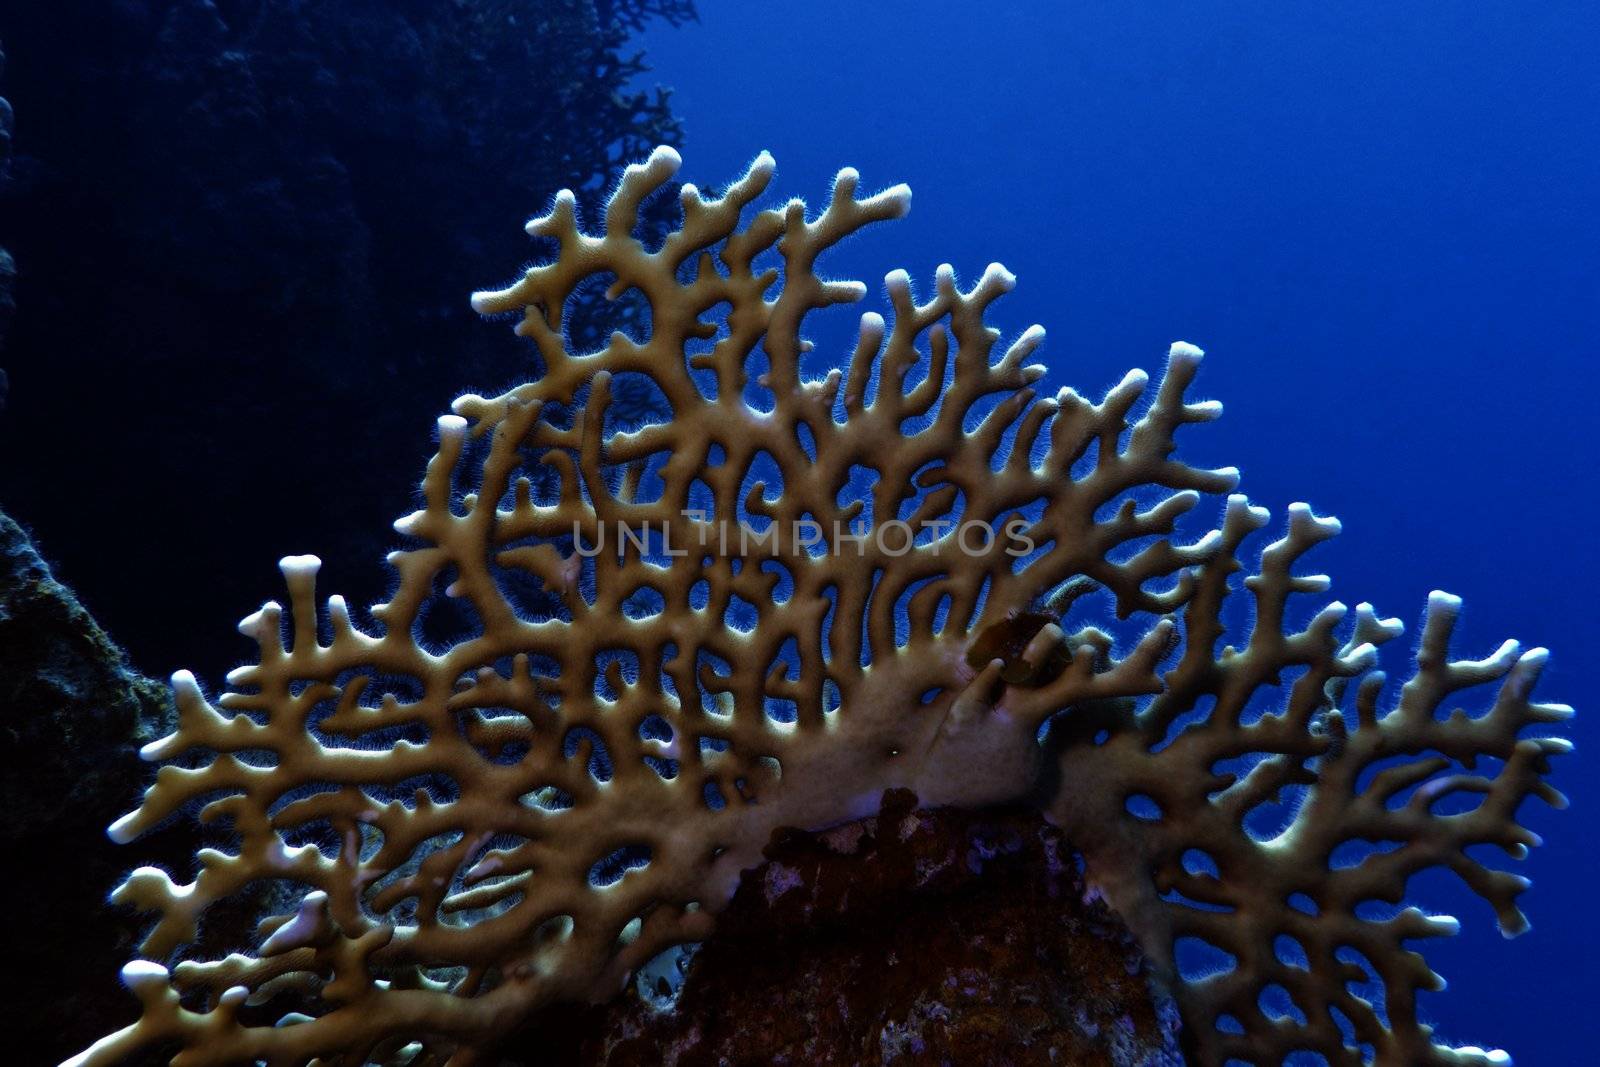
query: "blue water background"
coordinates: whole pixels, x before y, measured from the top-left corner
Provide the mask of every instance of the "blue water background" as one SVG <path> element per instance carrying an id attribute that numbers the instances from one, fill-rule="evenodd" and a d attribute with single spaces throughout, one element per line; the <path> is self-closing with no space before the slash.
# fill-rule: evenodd
<path id="1" fill-rule="evenodd" d="M 1600 707 L 1592 698 L 1596 624 L 1595 366 L 1600 289 L 1600 9 L 1589 3 L 1465 4 L 1438 2 L 1144 4 L 778 3 L 700 0 L 701 25 L 649 31 L 642 45 L 686 120 L 684 177 L 708 185 L 732 179 L 761 147 L 776 154 L 778 191 L 821 201 L 838 166 L 855 165 L 870 189 L 906 180 L 916 192 L 912 216 L 855 239 L 823 262 L 838 275 L 865 279 L 879 297 L 884 272 L 904 266 L 927 292 L 936 264 L 951 261 L 965 284 L 996 259 L 1021 278 L 992 316 L 1009 337 L 1035 321 L 1047 325 L 1048 382 L 1098 394 L 1133 364 L 1158 372 L 1167 343 L 1181 337 L 1208 349 L 1198 394 L 1225 400 L 1223 421 L 1186 431 L 1185 454 L 1198 463 L 1241 466 L 1245 492 L 1278 516 L 1296 499 L 1344 519 L 1345 533 L 1307 561 L 1336 578 L 1332 595 L 1403 618 L 1412 642 L 1427 591 L 1440 587 L 1466 598 L 1457 651 L 1482 656 L 1508 636 L 1555 650 L 1538 695 L 1578 706 L 1577 753 L 1558 762 L 1557 783 L 1575 802 L 1566 814 L 1529 802 L 1527 822 L 1549 842 L 1519 869 L 1537 882 L 1523 900 L 1535 929 L 1512 942 L 1497 935 L 1490 910 L 1445 874 L 1414 882 L 1416 902 L 1463 919 L 1463 935 L 1428 947 L 1451 990 L 1423 997 L 1426 1013 L 1448 1039 L 1509 1048 L 1522 1066 L 1578 1064 L 1600 1043 L 1593 892 L 1600 835 L 1600 792 L 1591 787 Z"/>

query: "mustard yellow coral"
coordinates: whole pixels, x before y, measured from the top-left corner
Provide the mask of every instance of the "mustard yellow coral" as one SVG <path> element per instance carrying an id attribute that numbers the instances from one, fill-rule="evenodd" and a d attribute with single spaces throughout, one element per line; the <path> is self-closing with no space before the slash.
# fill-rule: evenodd
<path id="1" fill-rule="evenodd" d="M 681 187 L 682 225 L 654 249 L 634 236 L 640 204 L 676 173 L 677 153 L 662 148 L 624 174 L 597 233 L 581 229 L 571 193 L 527 227 L 559 251 L 507 289 L 473 296 L 481 313 L 514 313 L 543 360 L 543 375 L 498 397 L 462 396 L 442 419 L 419 510 L 398 521 L 397 593 L 359 622 L 337 595 L 318 604 L 315 557 L 286 558 L 289 610 L 271 602 L 241 625 L 261 651 L 213 704 L 188 674 L 175 677 L 179 727 L 145 753 L 166 762 L 140 807 L 111 830 L 126 841 L 185 809 L 232 830 L 233 848 L 202 850 L 189 881 L 141 867 L 114 895 L 157 916 L 125 981 L 143 1003 L 141 1020 L 78 1057 L 96 1065 L 173 1043 L 179 1064 L 476 1062 L 542 1004 L 611 997 L 635 967 L 670 945 L 701 939 L 775 828 L 825 826 L 868 813 L 886 788 L 911 788 L 924 803 L 975 806 L 1055 792 L 1047 808 L 1084 846 L 1092 874 L 1164 963 L 1176 938 L 1200 936 L 1237 955 L 1236 977 L 1175 983 L 1203 1063 L 1309 1047 L 1346 1063 L 1363 1042 L 1385 1063 L 1494 1061 L 1432 1048 L 1405 997 L 1431 981 L 1400 940 L 1444 931 L 1415 912 L 1375 924 L 1354 916 L 1363 894 L 1393 900 L 1418 865 L 1453 864 L 1513 922 L 1516 883 L 1467 861 L 1461 849 L 1483 839 L 1520 849 L 1513 811 L 1559 742 L 1517 740 L 1518 730 L 1562 712 L 1525 700 L 1538 657 L 1448 663 L 1442 621 L 1425 636 L 1423 667 L 1395 709 L 1380 714 L 1371 647 L 1394 630 L 1363 610 L 1346 639 L 1331 608 L 1298 634 L 1283 631 L 1283 600 L 1321 586 L 1288 568 L 1329 526 L 1301 508 L 1251 580 L 1257 621 L 1243 650 L 1218 652 L 1220 608 L 1241 542 L 1265 520 L 1237 496 L 1218 506 L 1220 528 L 1185 539 L 1176 526 L 1204 497 L 1233 489 L 1236 471 L 1195 469 L 1173 458 L 1178 428 L 1217 417 L 1221 405 L 1185 399 L 1202 353 L 1175 344 L 1158 385 L 1134 371 L 1096 404 L 1072 391 L 1036 398 L 1038 326 L 1004 345 L 983 316 L 1014 279 L 996 264 L 965 290 L 946 266 L 920 303 L 904 271 L 886 277 L 891 318 L 868 312 L 844 368 L 812 380 L 802 370 L 807 315 L 864 297 L 865 286 L 819 275 L 817 257 L 848 234 L 908 210 L 904 186 L 861 197 L 855 172 L 840 171 L 826 207 L 754 208 L 774 169 L 764 154 L 720 197 Z M 220 959 L 195 958 L 193 946 L 205 909 L 264 880 L 293 887 L 298 909 L 264 918 L 255 939 Z M 614 334 L 598 352 L 572 352 L 564 318 L 573 292 L 596 279 L 649 304 L 646 335 Z M 1356 965 L 1315 959 L 1302 977 L 1273 970 L 1260 947 L 1285 932 L 1318 954 L 1354 942 L 1390 986 L 1388 1021 L 1342 992 Z M 1440 778 L 1437 758 L 1375 786 L 1356 777 L 1374 759 L 1425 752 L 1508 759 L 1498 779 Z M 1250 834 L 1239 813 L 1291 783 L 1312 787 L 1290 830 L 1268 841 Z M 1435 721 L 1431 710 L 1448 691 L 1510 672 L 1489 716 Z M 1485 792 L 1479 814 L 1439 818 L 1420 800 L 1395 813 L 1382 799 L 1424 777 L 1426 793 Z M 1329 872 L 1327 851 L 1344 838 L 1371 835 L 1406 843 L 1347 872 Z M 1266 983 L 1282 984 L 1312 1018 L 1298 1029 L 1246 1005 Z M 1084 595 L 1140 625 L 1136 641 L 1070 622 Z M 1247 720 L 1245 707 L 1290 668 L 1305 668 L 1281 711 Z M 624 385 L 657 396 L 618 426 L 612 398 Z M 1265 753 L 1236 783 L 1213 769 L 1219 759 Z M 1187 848 L 1215 857 L 1212 883 L 1183 873 Z M 1202 902 L 1235 893 L 1225 917 L 1175 900 L 1170 889 Z M 1320 916 L 1289 914 L 1295 892 L 1317 899 Z M 1341 686 L 1357 676 L 1355 714 L 1340 714 Z M 1136 794 L 1160 809 L 1142 821 L 1125 809 Z M 455 623 L 441 645 L 431 615 L 447 608 Z M 1206 697 L 1215 709 L 1170 737 Z M 1213 1032 L 1226 1014 L 1242 1033 Z"/>

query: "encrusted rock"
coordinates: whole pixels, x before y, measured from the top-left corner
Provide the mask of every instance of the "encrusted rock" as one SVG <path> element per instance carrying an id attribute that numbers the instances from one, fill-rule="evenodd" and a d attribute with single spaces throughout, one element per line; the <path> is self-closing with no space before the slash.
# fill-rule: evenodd
<path id="1" fill-rule="evenodd" d="M 0 838 L 10 841 L 81 825 L 96 827 L 105 813 L 114 813 L 140 793 L 148 769 L 137 757 L 137 747 L 173 728 L 166 686 L 131 672 L 122 653 L 68 589 L 57 581 L 21 526 L 0 512 L 0 728 L 4 733 L 5 774 L 0 775 L 0 800 L 9 816 L 0 826 Z M 93 896 L 103 896 L 103 886 L 96 884 Z"/>
<path id="2" fill-rule="evenodd" d="M 123 654 L 68 589 L 57 581 L 21 526 L 0 512 L 0 801 L 8 815 L 0 827 L 9 855 L 27 858 L 27 878 L 6 879 L 0 894 L 0 915 L 6 916 L 5 944 L 35 946 L 25 952 L 29 974 L 25 990 L 11 1000 L 8 1062 L 53 1062 L 101 1029 L 126 1021 L 132 1007 L 101 995 L 101 986 L 84 982 L 85 975 L 112 971 L 126 958 L 141 922 L 105 907 L 105 886 L 126 869 L 128 857 L 103 836 L 102 825 L 138 793 L 148 768 L 136 756 L 139 745 L 171 729 L 170 697 L 165 687 L 131 671 Z M 193 838 L 171 843 L 171 859 L 193 847 Z M 29 1047 L 39 1055 L 11 1058 Z"/>
<path id="3" fill-rule="evenodd" d="M 967 812 L 950 809 L 914 810 L 914 795 L 891 790 L 879 815 L 816 834 L 787 832 L 773 842 L 764 865 L 746 874 L 715 936 L 691 956 L 674 1006 L 670 979 L 647 968 L 633 994 L 604 1012 L 604 1022 L 582 1019 L 599 1036 L 563 1045 L 567 1062 L 615 1065 L 856 1064 L 1177 1065 L 1175 1014 L 1124 926 L 1099 900 L 1087 900 L 1073 850 L 1060 832 L 1028 808 Z M 552 1020 L 521 1046 L 546 1045 Z"/>

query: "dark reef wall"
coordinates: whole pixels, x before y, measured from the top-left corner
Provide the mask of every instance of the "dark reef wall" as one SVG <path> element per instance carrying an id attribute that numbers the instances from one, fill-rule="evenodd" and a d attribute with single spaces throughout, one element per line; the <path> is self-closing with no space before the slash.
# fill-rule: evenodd
<path id="1" fill-rule="evenodd" d="M 274 562 L 285 553 L 315 551 L 327 559 L 329 584 L 362 605 L 383 595 L 390 520 L 409 509 L 432 419 L 463 389 L 495 390 L 530 373 L 531 350 L 503 329 L 485 328 L 467 306 L 468 290 L 506 281 L 483 273 L 539 254 L 518 225 L 563 186 L 594 202 L 626 161 L 680 135 L 665 95 L 629 88 L 643 68 L 627 41 L 645 18 L 692 19 L 688 0 L 350 0 L 319 5 L 280 0 L 61 0 L 0 6 L 0 38 L 9 60 L 2 91 L 17 109 L 9 178 L 0 185 L 0 245 L 16 259 L 16 313 L 0 359 L 10 389 L 0 421 L 0 503 L 37 532 L 55 563 L 147 672 L 190 666 L 212 685 L 244 647 L 230 625 L 278 588 Z M 0 315 L 4 315 L 7 259 L 0 255 Z"/>
<path id="2" fill-rule="evenodd" d="M 58 583 L 22 528 L 0 511 L 0 798 L 7 814 L 0 836 L 15 865 L 0 891 L 0 938 L 18 963 L 8 976 L 8 1042 L 0 1061 L 23 1064 L 55 1062 L 133 1014 L 114 987 L 114 975 L 133 945 L 140 923 L 103 903 L 107 889 L 127 868 L 131 855 L 108 841 L 102 829 L 141 791 L 149 769 L 137 756 L 138 746 L 168 732 L 174 723 L 166 687 L 130 671 L 123 654 L 67 588 Z M 187 826 L 156 835 L 146 861 L 180 864 L 195 845 Z"/>
<path id="3" fill-rule="evenodd" d="M 15 309 L 15 263 L 8 250 L 0 246 L 0 415 L 4 412 L 8 387 L 8 379 L 5 371 L 7 335 Z M 9 183 L 12 146 L 13 109 L 5 96 L 0 96 L 0 196 L 4 195 Z M 0 91 L 4 90 L 5 53 L 0 49 Z"/>
<path id="4" fill-rule="evenodd" d="M 392 545 L 391 519 L 409 509 L 433 419 L 464 388 L 495 389 L 531 373 L 531 349 L 469 311 L 468 291 L 507 280 L 483 274 L 540 254 L 519 226 L 562 186 L 595 203 L 627 160 L 680 136 L 665 95 L 628 88 L 643 68 L 626 43 L 645 18 L 692 19 L 687 0 L 142 0 L 58 0 L 0 5 L 0 505 L 32 530 L 57 569 L 54 577 L 18 525 L 0 515 L 0 778 L 10 813 L 6 842 L 30 873 L 7 884 L 3 937 L 13 954 L 6 1063 L 53 1063 L 133 1018 L 137 1005 L 115 983 L 142 924 L 104 901 L 125 870 L 149 862 L 186 875 L 197 843 L 186 822 L 129 851 L 109 844 L 103 827 L 133 805 L 149 774 L 136 745 L 165 731 L 166 688 L 141 677 L 57 576 L 70 583 L 145 673 L 190 666 L 213 686 L 245 647 L 231 624 L 278 590 L 277 557 L 315 550 L 353 603 L 368 604 L 386 592 L 382 556 Z"/>

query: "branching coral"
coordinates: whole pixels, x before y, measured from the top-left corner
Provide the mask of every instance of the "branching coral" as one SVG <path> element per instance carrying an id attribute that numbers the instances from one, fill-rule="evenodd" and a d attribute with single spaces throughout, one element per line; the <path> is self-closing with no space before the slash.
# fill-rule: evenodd
<path id="1" fill-rule="evenodd" d="M 1292 596 L 1325 590 L 1325 576 L 1295 576 L 1291 568 L 1310 547 L 1336 533 L 1339 525 L 1295 505 L 1286 535 L 1262 552 L 1260 570 L 1244 582 L 1255 612 L 1245 643 L 1216 650 L 1238 544 L 1267 521 L 1265 512 L 1233 497 L 1222 529 L 1226 550 L 1201 567 L 1195 595 L 1183 608 L 1184 651 L 1163 675 L 1163 691 L 1141 709 L 1109 702 L 1060 719 L 1060 789 L 1050 814 L 1084 850 L 1090 871 L 1148 947 L 1171 968 L 1184 939 L 1222 951 L 1228 962 L 1211 974 L 1179 982 L 1178 999 L 1199 1063 L 1276 1063 L 1297 1049 L 1322 1054 L 1330 1064 L 1504 1064 L 1505 1053 L 1437 1046 L 1418 1017 L 1416 993 L 1444 986 L 1406 942 L 1456 933 L 1456 920 L 1398 907 L 1411 874 L 1430 867 L 1448 868 L 1493 906 L 1508 937 L 1528 925 L 1515 902 L 1528 880 L 1487 866 L 1467 849 L 1492 845 L 1519 859 L 1539 840 L 1515 821 L 1519 805 L 1529 794 L 1561 807 L 1565 799 L 1544 781 L 1548 757 L 1570 747 L 1560 738 L 1523 736 L 1571 715 L 1567 706 L 1532 703 L 1528 696 L 1548 654 L 1509 642 L 1483 661 L 1451 660 L 1448 643 L 1461 602 L 1442 592 L 1431 596 L 1414 672 L 1391 706 L 1384 705 L 1385 674 L 1375 669 L 1377 646 L 1401 634 L 1401 624 L 1359 604 L 1348 637 L 1335 635 L 1347 609 L 1334 602 L 1297 631 L 1285 625 Z M 1498 693 L 1485 713 L 1440 712 L 1455 693 L 1498 682 Z M 1495 763 L 1494 773 L 1466 774 L 1482 759 Z"/>
<path id="2" fill-rule="evenodd" d="M 112 1063 L 138 1049 L 177 1044 L 181 1064 L 476 1060 L 541 1004 L 611 997 L 634 967 L 670 945 L 701 938 L 777 827 L 818 828 L 869 813 L 885 789 L 911 788 L 924 804 L 973 806 L 1055 794 L 1048 808 L 1086 850 L 1091 873 L 1164 961 L 1175 938 L 1198 936 L 1237 954 L 1233 973 L 1179 986 L 1203 1062 L 1372 1045 L 1382 1062 L 1493 1062 L 1430 1049 L 1409 998 L 1433 979 L 1400 940 L 1445 932 L 1415 911 L 1379 923 L 1356 918 L 1357 903 L 1398 897 L 1410 870 L 1447 863 L 1498 905 L 1509 928 L 1521 880 L 1480 867 L 1461 850 L 1480 841 L 1524 847 L 1513 811 L 1539 779 L 1555 741 L 1517 740 L 1520 729 L 1562 711 L 1525 700 L 1540 655 L 1447 662 L 1448 602 L 1435 603 L 1418 676 L 1381 718 L 1371 646 L 1396 632 L 1363 609 L 1349 638 L 1335 637 L 1339 609 L 1287 634 L 1284 600 L 1322 587 L 1289 568 L 1330 526 L 1302 508 L 1249 582 L 1258 611 L 1247 647 L 1212 658 L 1237 549 L 1264 516 L 1231 497 L 1220 528 L 1186 540 L 1177 525 L 1203 498 L 1233 489 L 1237 472 L 1196 470 L 1172 458 L 1178 427 L 1215 418 L 1221 405 L 1184 399 L 1201 352 L 1176 344 L 1157 387 L 1135 371 L 1095 404 L 1071 391 L 1036 399 L 1038 326 L 1000 350 L 983 314 L 1014 280 L 996 264 L 964 291 L 946 266 L 920 304 L 904 271 L 887 276 L 892 321 L 868 312 L 846 366 L 815 379 L 803 370 L 808 315 L 864 297 L 865 286 L 819 276 L 818 255 L 851 233 L 908 209 L 907 188 L 858 197 L 856 173 L 842 170 L 826 208 L 809 218 L 802 202 L 749 212 L 773 173 L 765 154 L 719 198 L 681 188 L 682 225 L 653 248 L 634 236 L 642 203 L 674 175 L 678 156 L 665 148 L 625 173 L 597 234 L 582 231 L 570 192 L 528 228 L 560 249 L 510 288 L 473 297 L 481 313 L 517 312 L 546 374 L 501 396 L 459 398 L 423 482 L 424 507 L 395 524 L 412 546 L 391 555 L 399 589 L 360 623 L 337 595 L 318 608 L 315 557 L 286 558 L 289 611 L 271 602 L 241 625 L 261 651 L 214 704 L 186 673 L 175 678 L 179 728 L 145 752 L 164 765 L 140 807 L 111 829 L 127 841 L 186 809 L 233 832 L 233 848 L 202 850 L 193 882 L 141 867 L 114 895 L 158 916 L 125 980 L 144 1004 L 141 1021 L 85 1052 L 81 1063 Z M 299 910 L 262 921 L 256 942 L 215 960 L 193 949 L 206 909 L 267 879 L 295 887 Z M 581 285 L 596 278 L 649 304 L 648 328 L 579 353 L 567 317 Z M 1125 648 L 1094 627 L 1065 632 L 1076 600 L 1091 591 L 1143 626 Z M 1311 786 L 1288 831 L 1267 841 L 1248 833 L 1243 813 L 1291 786 Z M 1358 968 L 1331 959 L 1343 945 L 1360 950 L 1388 984 L 1388 1024 L 1344 989 Z M 1433 719 L 1448 692 L 1510 672 L 1499 703 L 1487 717 Z M 1253 1002 L 1267 983 L 1282 984 L 1311 1019 L 1299 1028 L 1261 1016 Z M 1349 870 L 1328 871 L 1331 850 L 1352 837 L 1404 843 Z M 1255 693 L 1300 668 L 1284 711 L 1250 718 Z M 1445 761 L 1504 757 L 1499 778 L 1437 777 Z M 1270 956 L 1276 934 L 1298 937 L 1312 965 L 1294 973 Z M 1476 813 L 1438 817 L 1429 805 L 1459 791 L 1485 794 Z M 1235 783 L 1214 767 L 1251 752 L 1268 754 Z M 1187 874 L 1185 849 L 1209 852 L 1219 877 Z M 1137 793 L 1161 807 L 1159 821 L 1138 821 L 1123 805 Z M 1361 777 L 1374 761 L 1435 751 L 1443 755 Z M 1356 677 L 1354 730 L 1334 708 Z M 1291 908 L 1296 891 L 1317 901 L 1315 918 Z M 1354 1021 L 1354 1039 L 1337 1030 L 1328 1006 Z M 458 623 L 441 645 L 436 614 Z M 1244 1033 L 1215 1032 L 1223 1013 Z"/>

